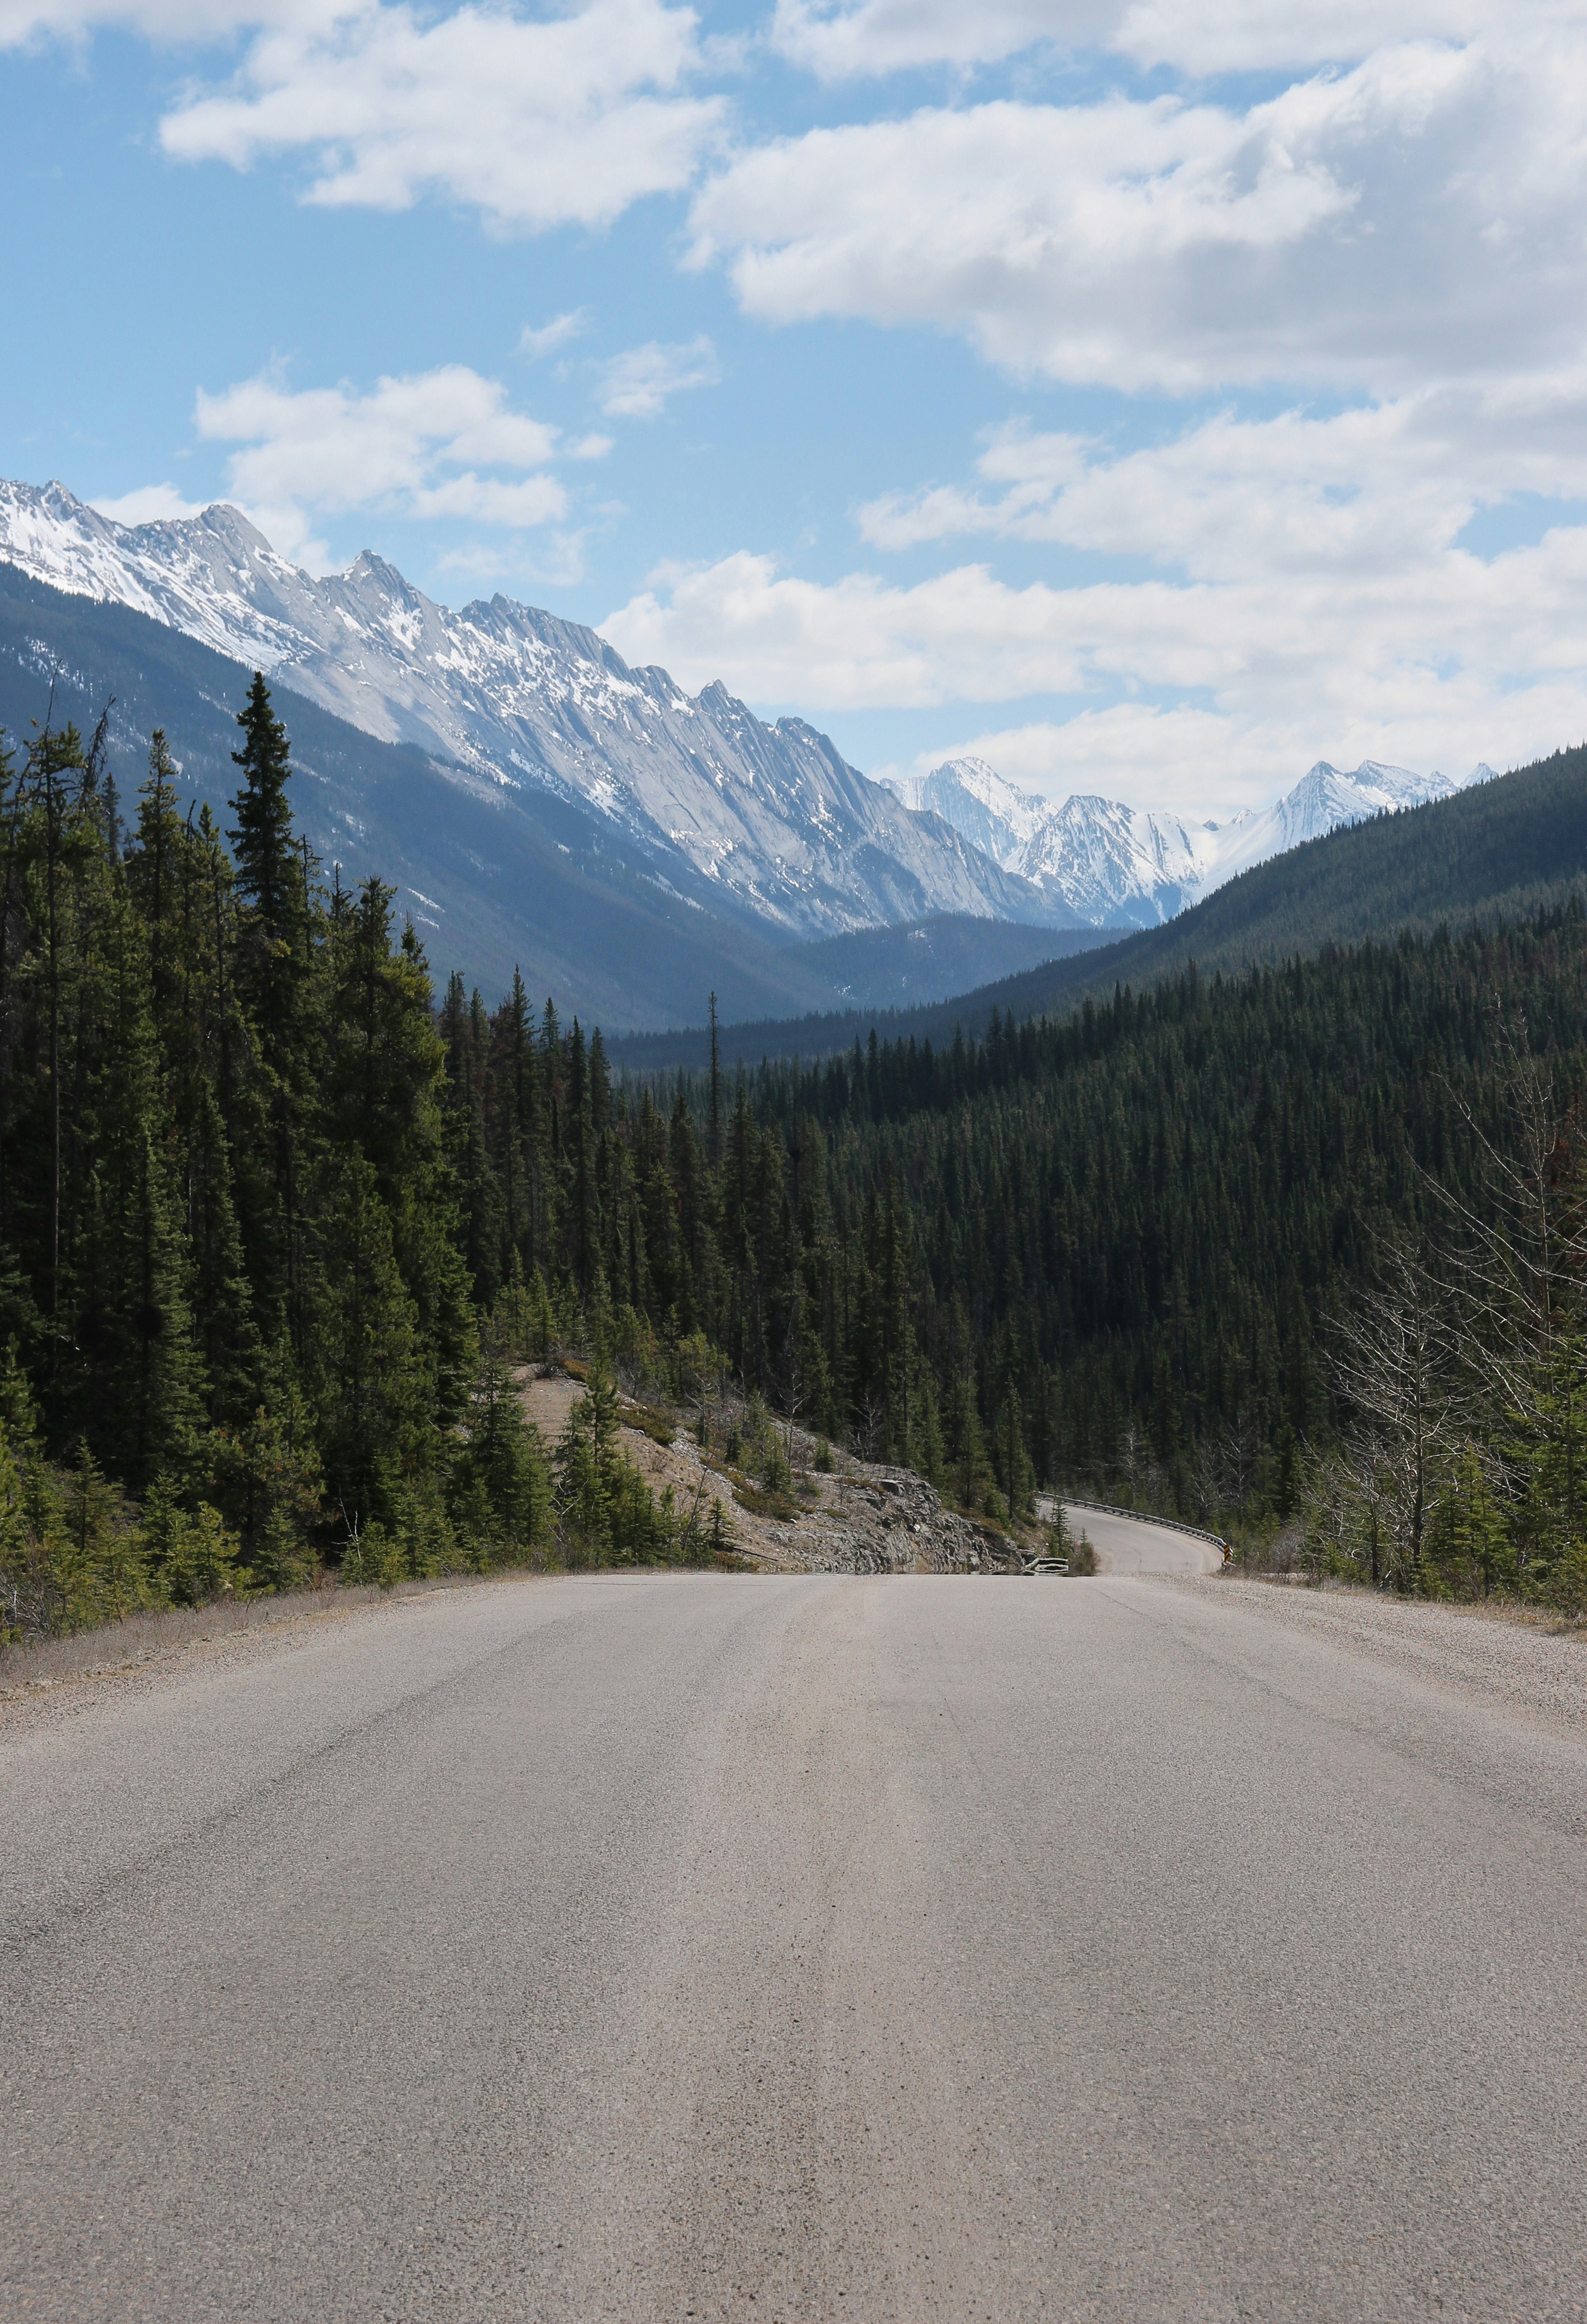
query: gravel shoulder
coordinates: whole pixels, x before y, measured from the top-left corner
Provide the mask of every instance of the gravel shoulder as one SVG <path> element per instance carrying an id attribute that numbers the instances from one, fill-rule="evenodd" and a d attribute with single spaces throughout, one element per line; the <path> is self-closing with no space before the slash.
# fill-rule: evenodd
<path id="1" fill-rule="evenodd" d="M 526 1582 L 531 1578 L 516 1572 L 494 1577 L 451 1577 L 398 1585 L 391 1591 L 335 1587 L 133 1617 L 119 1623 L 0 1654 L 0 1737 L 8 1740 L 119 1697 L 134 1698 L 211 1674 L 249 1672 L 273 1657 L 304 1652 L 345 1630 L 403 1623 L 440 1600 L 471 1596 Z"/>
<path id="2" fill-rule="evenodd" d="M 1419 1681 L 1438 1691 L 1553 1734 L 1587 1742 L 1587 1628 L 1567 1628 L 1525 1609 L 1499 1606 L 1467 1607 L 1388 1598 L 1345 1589 L 1314 1590 L 1218 1574 L 1159 1578 L 1168 1586 L 1193 1594 L 1207 1604 L 1235 1609 Z"/>

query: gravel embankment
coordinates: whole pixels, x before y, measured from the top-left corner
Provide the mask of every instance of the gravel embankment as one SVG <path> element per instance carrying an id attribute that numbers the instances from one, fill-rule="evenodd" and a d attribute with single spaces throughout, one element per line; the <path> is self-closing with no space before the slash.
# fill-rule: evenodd
<path id="1" fill-rule="evenodd" d="M 1172 1584 L 1217 1604 L 1238 1608 L 1342 1650 L 1386 1665 L 1460 1698 L 1512 1716 L 1551 1733 L 1587 1740 L 1587 1631 L 1527 1610 L 1502 1606 L 1459 1606 L 1396 1599 L 1341 1588 L 1309 1589 L 1227 1575 L 1175 1578 Z"/>

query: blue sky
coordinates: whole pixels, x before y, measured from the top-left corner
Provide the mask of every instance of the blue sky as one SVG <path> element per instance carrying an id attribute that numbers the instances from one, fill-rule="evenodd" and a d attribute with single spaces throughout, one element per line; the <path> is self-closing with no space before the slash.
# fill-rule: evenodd
<path id="1" fill-rule="evenodd" d="M 691 686 L 719 675 L 762 712 L 807 715 L 871 771 L 923 766 L 968 747 L 1029 787 L 1217 815 L 1275 797 L 1318 755 L 1468 771 L 1587 733 L 1587 361 L 1585 357 L 1587 11 L 1537 0 L 1520 31 L 1491 0 L 780 0 L 690 9 L 649 0 L 495 9 L 292 0 L 0 0 L 7 364 L 0 368 L 0 470 L 35 483 L 52 476 L 128 520 L 233 498 L 290 554 L 325 570 L 372 547 L 448 603 L 499 589 L 599 625 L 629 659 L 662 660 Z"/>

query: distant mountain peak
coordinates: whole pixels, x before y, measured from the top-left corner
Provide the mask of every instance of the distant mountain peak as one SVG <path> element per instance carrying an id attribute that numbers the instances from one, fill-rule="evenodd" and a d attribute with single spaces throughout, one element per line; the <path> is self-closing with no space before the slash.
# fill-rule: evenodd
<path id="1" fill-rule="evenodd" d="M 934 813 L 1007 872 L 1019 872 L 1028 844 L 1049 809 L 1048 803 L 1015 787 L 981 758 L 967 756 L 948 760 L 925 776 L 888 778 L 889 784 L 913 813 Z"/>
<path id="2" fill-rule="evenodd" d="M 366 549 L 344 573 L 316 578 L 278 556 L 237 510 L 219 503 L 193 517 L 129 528 L 97 512 L 56 481 L 44 488 L 0 482 L 0 558 L 62 592 L 124 604 L 254 668 L 383 742 L 414 744 L 504 796 L 535 784 L 590 808 L 678 892 L 784 936 L 812 937 L 946 913 L 1046 924 L 1052 909 L 1039 890 L 935 818 L 900 815 L 894 797 L 848 765 L 829 739 L 798 720 L 767 726 L 715 680 L 691 699 L 663 669 L 632 670 L 596 631 L 500 595 L 455 611 L 431 601 L 379 553 Z"/>
<path id="3" fill-rule="evenodd" d="M 1240 872 L 1340 825 L 1451 795 L 1462 785 L 1436 772 L 1425 777 L 1382 761 L 1366 761 L 1348 773 L 1324 760 L 1315 761 L 1288 794 L 1267 810 L 1243 810 L 1225 823 L 1188 823 L 1173 815 L 1140 810 L 1095 792 L 1074 793 L 1058 807 L 1015 789 L 982 760 L 949 760 L 929 776 L 894 779 L 894 788 L 916 813 L 931 807 L 1006 868 L 1020 873 L 1066 913 L 1095 927 L 1141 927 L 1163 922 Z M 1492 771 L 1480 766 L 1470 779 L 1486 779 Z"/>

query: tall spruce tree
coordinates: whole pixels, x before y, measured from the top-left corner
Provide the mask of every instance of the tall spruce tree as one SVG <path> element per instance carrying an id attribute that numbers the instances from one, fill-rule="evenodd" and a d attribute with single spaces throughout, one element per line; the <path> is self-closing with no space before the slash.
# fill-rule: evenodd
<path id="1" fill-rule="evenodd" d="M 245 1191 L 241 1214 L 256 1311 L 267 1337 L 285 1333 L 301 1362 L 307 1325 L 307 1288 L 304 1269 L 304 1203 L 311 1158 L 306 1136 L 315 1074 L 312 980 L 315 964 L 315 911 L 309 888 L 310 861 L 297 843 L 287 790 L 291 771 L 289 742 L 261 674 L 256 673 L 239 722 L 245 746 L 232 756 L 243 777 L 233 803 L 236 913 L 232 966 L 233 988 L 259 1065 L 253 1087 L 268 1167 Z"/>
<path id="2" fill-rule="evenodd" d="M 237 723 L 243 733 L 243 748 L 231 755 L 243 778 L 231 804 L 237 822 L 230 833 L 236 890 L 251 911 L 248 944 L 239 947 L 239 973 L 244 980 L 245 1002 L 257 1025 L 270 1028 L 272 1009 L 293 997 L 301 971 L 300 940 L 304 917 L 303 869 L 286 788 L 291 776 L 290 745 L 285 728 L 276 715 L 262 673 L 256 673 Z"/>

